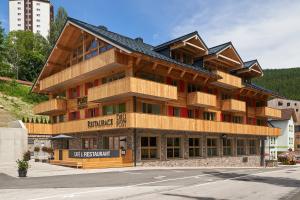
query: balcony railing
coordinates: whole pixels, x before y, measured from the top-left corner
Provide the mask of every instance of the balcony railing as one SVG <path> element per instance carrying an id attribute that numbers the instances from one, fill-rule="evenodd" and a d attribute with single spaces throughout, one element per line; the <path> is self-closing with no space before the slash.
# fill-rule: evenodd
<path id="1" fill-rule="evenodd" d="M 169 85 L 155 82 L 138 78 L 132 77 L 127 77 L 125 78 L 108 83 L 92 88 L 88 89 L 88 101 L 97 102 L 108 100 L 121 97 L 128 96 L 136 96 L 154 99 L 163 100 L 177 100 L 177 87 Z"/>
<path id="2" fill-rule="evenodd" d="M 226 88 L 231 89 L 242 88 L 242 82 L 241 78 L 232 75 L 228 73 L 223 72 L 218 70 L 215 70 L 214 73 L 222 77 L 222 79 L 219 79 L 215 82 L 213 84 Z"/>
<path id="3" fill-rule="evenodd" d="M 34 114 L 41 115 L 49 115 L 57 113 L 61 113 L 66 112 L 66 100 L 62 99 L 50 99 L 50 100 L 43 102 L 34 106 L 33 110 Z"/>
<path id="4" fill-rule="evenodd" d="M 281 118 L 281 110 L 268 107 L 257 107 L 256 110 L 256 115 L 260 117 L 266 117 L 270 118 L 275 119 Z"/>
<path id="5" fill-rule="evenodd" d="M 24 123 L 27 129 L 28 133 L 28 134 L 37 135 L 52 135 L 53 133 L 53 125 L 51 124 L 34 123 Z"/>
<path id="6" fill-rule="evenodd" d="M 223 111 L 232 112 L 246 112 L 246 103 L 242 101 L 234 99 L 225 99 L 227 100 L 222 100 L 222 109 Z"/>
<path id="7" fill-rule="evenodd" d="M 280 129 L 263 126 L 259 126 L 224 122 L 184 118 L 140 113 L 123 113 L 120 114 L 80 120 L 58 123 L 52 125 L 52 128 L 48 128 L 49 124 L 26 124 L 28 128 L 29 134 L 42 134 L 45 130 L 50 131 L 52 130 L 52 134 L 60 134 L 84 132 L 117 129 L 139 128 L 144 129 L 169 130 L 178 131 L 187 131 L 201 133 L 214 133 L 237 134 L 251 135 L 270 136 L 280 136 Z M 40 128 L 44 125 L 47 129 Z"/>
<path id="8" fill-rule="evenodd" d="M 114 49 L 111 49 L 98 55 L 94 57 L 71 66 L 61 71 L 50 76 L 40 80 L 40 91 L 49 91 L 54 89 L 59 86 L 65 86 L 74 83 L 83 78 L 88 78 L 96 75 L 94 74 L 102 71 L 100 70 L 106 70 L 115 67 L 123 66 L 127 64 L 127 59 L 126 59 Z"/>
<path id="9" fill-rule="evenodd" d="M 207 107 L 216 107 L 216 95 L 206 93 L 202 92 L 191 92 L 193 93 L 189 93 L 187 97 L 187 104 L 192 106 Z"/>

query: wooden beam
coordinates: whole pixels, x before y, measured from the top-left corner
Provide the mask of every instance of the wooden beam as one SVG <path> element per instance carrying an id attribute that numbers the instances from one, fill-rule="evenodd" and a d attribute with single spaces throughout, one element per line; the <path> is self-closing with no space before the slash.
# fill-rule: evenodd
<path id="1" fill-rule="evenodd" d="M 170 50 L 172 50 L 180 48 L 185 46 L 185 43 L 184 42 L 180 42 L 180 43 L 172 45 L 170 48 Z"/>
<path id="2" fill-rule="evenodd" d="M 49 65 L 61 67 L 65 67 L 65 65 L 59 63 L 49 62 L 47 63 L 48 67 Z"/>
<path id="3" fill-rule="evenodd" d="M 226 56 L 219 54 L 217 55 L 222 58 L 235 63 L 240 65 L 241 63 Z"/>
<path id="4" fill-rule="evenodd" d="M 198 46 L 189 42 L 186 42 L 186 44 L 198 49 L 203 51 L 207 51 L 201 47 Z"/>
<path id="5" fill-rule="evenodd" d="M 153 62 L 152 70 L 155 70 L 157 67 L 158 63 L 156 61 L 154 64 Z"/>
<path id="6" fill-rule="evenodd" d="M 174 67 L 169 67 L 167 74 L 170 74 L 173 68 Z"/>
<path id="7" fill-rule="evenodd" d="M 198 74 L 196 74 L 194 75 L 192 80 L 195 81 L 196 77 L 197 79 Z"/>
<path id="8" fill-rule="evenodd" d="M 138 57 L 135 64 L 138 65 L 139 65 L 142 59 L 140 58 L 142 57 Z"/>
<path id="9" fill-rule="evenodd" d="M 181 75 L 180 76 L 182 79 L 184 75 L 185 75 L 186 71 L 182 71 Z"/>
<path id="10" fill-rule="evenodd" d="M 56 46 L 57 49 L 68 52 L 72 52 L 72 49 L 62 45 L 58 44 Z"/>

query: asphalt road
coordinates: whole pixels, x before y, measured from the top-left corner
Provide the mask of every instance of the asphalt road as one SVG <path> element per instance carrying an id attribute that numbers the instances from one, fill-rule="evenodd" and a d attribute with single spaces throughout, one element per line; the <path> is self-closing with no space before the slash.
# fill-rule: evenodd
<path id="1" fill-rule="evenodd" d="M 87 174 L 31 178 L 25 178 L 21 179 L 8 176 L 4 174 L 0 174 L 0 200 L 22 199 L 23 200 L 40 200 L 45 199 L 49 200 L 82 199 L 86 200 L 99 199 L 130 199 L 134 200 L 141 199 L 181 199 L 198 200 L 253 199 L 257 200 L 261 199 L 266 200 L 271 199 L 300 200 L 300 167 L 283 167 L 285 168 L 263 169 L 185 169 L 141 170 Z"/>

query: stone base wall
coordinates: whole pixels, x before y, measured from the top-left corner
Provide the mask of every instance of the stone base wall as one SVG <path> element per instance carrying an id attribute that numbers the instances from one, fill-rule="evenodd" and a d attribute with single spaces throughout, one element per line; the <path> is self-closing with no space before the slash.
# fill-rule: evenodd
<path id="1" fill-rule="evenodd" d="M 260 156 L 241 156 L 243 157 L 237 156 L 239 157 L 215 157 L 209 158 L 187 159 L 178 159 L 162 161 L 143 161 L 138 163 L 139 166 L 150 167 L 260 167 Z M 248 162 L 243 162 L 243 158 L 244 158 L 246 157 L 248 158 Z"/>

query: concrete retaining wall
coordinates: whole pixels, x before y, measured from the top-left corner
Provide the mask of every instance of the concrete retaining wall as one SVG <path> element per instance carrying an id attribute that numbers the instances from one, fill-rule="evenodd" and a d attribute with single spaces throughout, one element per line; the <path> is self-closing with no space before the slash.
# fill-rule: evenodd
<path id="1" fill-rule="evenodd" d="M 23 153 L 27 151 L 27 144 L 28 136 L 27 131 L 22 123 L 18 121 L 13 123 L 9 124 L 10 127 L 6 128 L 0 128 L 0 163 L 5 163 L 14 162 L 18 159 L 22 159 L 23 157 Z"/>

